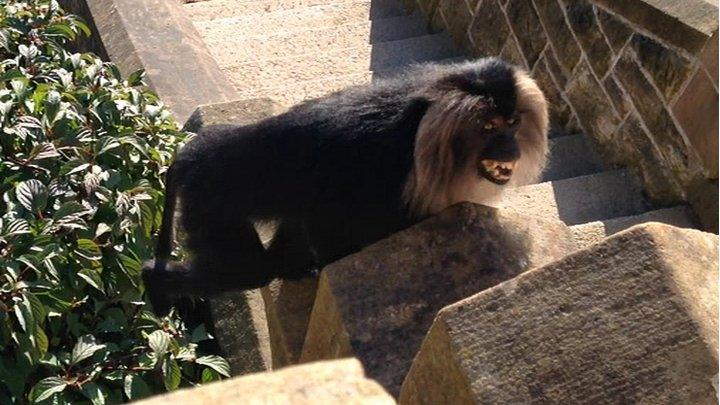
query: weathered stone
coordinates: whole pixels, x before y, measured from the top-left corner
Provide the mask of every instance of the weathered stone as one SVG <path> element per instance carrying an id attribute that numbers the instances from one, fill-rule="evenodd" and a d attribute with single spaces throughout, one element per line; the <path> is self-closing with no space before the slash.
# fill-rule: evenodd
<path id="1" fill-rule="evenodd" d="M 679 176 L 688 173 L 688 149 L 679 131 L 673 122 L 659 95 L 646 78 L 630 54 L 627 48 L 617 61 L 614 70 L 615 77 L 620 81 L 636 108 L 642 120 L 648 129 L 656 144 L 665 158 L 664 160 Z"/>
<path id="2" fill-rule="evenodd" d="M 718 27 L 718 5 L 702 0 L 641 0 L 637 1 L 619 0 L 593 0 L 594 3 L 615 14 L 621 16 L 626 20 L 672 45 L 684 49 L 693 54 L 699 53 L 707 40 Z"/>
<path id="3" fill-rule="evenodd" d="M 546 62 L 548 68 L 560 90 L 564 90 L 571 72 L 565 70 L 558 62 L 554 52 L 550 46 L 545 51 L 543 55 Z"/>
<path id="4" fill-rule="evenodd" d="M 147 83 L 170 108 L 179 123 L 183 123 L 198 105 L 229 101 L 237 98 L 237 94 L 229 84 L 191 22 L 185 15 L 181 5 L 176 1 L 154 0 L 104 0 L 98 1 L 76 0 L 64 0 L 63 5 L 69 11 L 78 13 L 91 25 L 94 36 L 100 41 L 93 41 L 96 52 L 117 64 L 123 74 L 127 75 L 139 69 L 145 69 Z"/>
<path id="5" fill-rule="evenodd" d="M 574 68 L 580 59 L 581 52 L 567 23 L 563 11 L 556 0 L 535 0 L 534 2 L 540 19 L 560 65 L 564 68 L 567 73 L 572 72 Z"/>
<path id="6" fill-rule="evenodd" d="M 515 34 L 522 52 L 527 62 L 527 66 L 531 69 L 539 58 L 546 45 L 547 41 L 546 37 L 535 10 L 534 10 L 531 0 L 513 0 L 507 4 L 506 12 L 511 28 Z"/>
<path id="7" fill-rule="evenodd" d="M 557 129 L 565 127 L 570 119 L 572 114 L 571 110 L 551 76 L 544 56 L 536 63 L 532 72 L 532 76 L 544 93 L 548 101 L 550 117 L 550 122 L 553 128 Z"/>
<path id="8" fill-rule="evenodd" d="M 557 259 L 573 251 L 575 246 L 567 227 L 560 222 L 542 220 L 508 211 L 466 203 L 454 206 L 436 216 L 326 267 L 321 273 L 317 296 L 301 358 L 303 362 L 354 355 L 362 361 L 369 375 L 396 395 L 414 356 L 438 309 L 448 304 L 493 286 L 529 269 Z"/>
<path id="9" fill-rule="evenodd" d="M 712 381 L 717 374 L 718 354 L 718 260 L 716 235 L 651 222 L 620 233 L 599 244 L 449 306 L 440 311 L 403 385 L 399 400 L 400 404 L 613 403 L 675 403 L 714 404 L 717 400 Z"/>
<path id="10" fill-rule="evenodd" d="M 509 35 L 506 43 L 501 52 L 499 56 L 502 60 L 510 62 L 522 67 L 528 69 L 527 65 L 515 40 L 513 36 Z"/>
<path id="11" fill-rule="evenodd" d="M 681 88 L 689 76 L 692 70 L 692 63 L 687 59 L 676 52 L 666 47 L 654 40 L 648 37 L 636 33 L 631 39 L 631 43 L 640 64 L 651 76 L 655 85 L 662 93 L 666 101 L 671 101 Z"/>
<path id="12" fill-rule="evenodd" d="M 233 375 L 240 375 L 272 369 L 271 349 L 267 322 L 263 300 L 259 290 L 250 290 L 246 291 L 225 293 L 209 300 L 214 326 L 215 337 L 223 355 L 228 361 Z"/>
<path id="13" fill-rule="evenodd" d="M 632 107 L 631 106 L 631 102 L 622 90 L 614 77 L 612 74 L 607 76 L 603 82 L 604 87 L 619 117 L 625 117 Z"/>
<path id="14" fill-rule="evenodd" d="M 475 46 L 475 50 L 479 55 L 490 56 L 494 56 L 499 55 L 510 33 L 510 29 L 507 24 L 505 16 L 497 0 L 483 0 L 475 13 L 475 17 L 470 27 L 469 34 L 470 38 Z"/>
<path id="15" fill-rule="evenodd" d="M 704 229 L 710 232 L 718 233 L 718 220 L 719 208 L 718 199 L 719 191 L 717 179 L 710 180 L 698 175 L 689 185 L 687 188 L 688 201 L 689 201 L 702 224 Z"/>
<path id="16" fill-rule="evenodd" d="M 695 152 L 700 158 L 706 177 L 716 179 L 718 178 L 718 93 L 704 69 L 699 69 L 676 102 L 673 108 L 673 112 L 679 124 L 683 129 Z"/>
<path id="17" fill-rule="evenodd" d="M 448 32 L 452 37 L 457 45 L 465 49 L 470 49 L 469 39 L 467 33 L 473 18 L 472 12 L 464 1 L 457 2 L 453 1 L 444 0 L 439 3 L 439 14 L 441 14 L 446 24 L 445 25 Z"/>
<path id="18" fill-rule="evenodd" d="M 196 132 L 200 131 L 203 127 L 215 125 L 247 125 L 274 115 L 280 113 L 282 108 L 279 104 L 267 98 L 259 99 L 238 100 L 227 102 L 204 105 L 198 106 L 188 119 L 183 128 L 184 131 Z"/>
<path id="19" fill-rule="evenodd" d="M 612 141 L 608 144 L 612 152 L 604 155 L 614 158 L 615 162 L 631 167 L 634 174 L 641 179 L 645 192 L 656 204 L 665 206 L 678 203 L 684 200 L 685 193 L 672 172 L 664 162 L 664 157 L 651 140 L 651 136 L 643 129 L 637 116 L 632 112 L 613 136 Z"/>
<path id="20" fill-rule="evenodd" d="M 278 405 L 285 404 L 310 405 L 319 404 L 378 405 L 385 404 L 390 405 L 395 403 L 392 397 L 377 383 L 365 377 L 360 363 L 353 359 L 323 362 L 293 367 L 270 373 L 260 373 L 210 384 L 197 388 L 187 389 L 137 402 L 138 405 L 186 404 L 201 405 L 236 404 L 261 404 Z"/>
<path id="21" fill-rule="evenodd" d="M 576 74 L 572 81 L 567 86 L 567 96 L 576 113 L 579 120 L 584 129 L 601 144 L 611 139 L 620 122 L 619 118 L 614 114 L 614 110 L 611 104 L 600 85 L 592 73 L 588 64 L 584 60 L 577 69 Z"/>
<path id="22" fill-rule="evenodd" d="M 593 6 L 585 0 L 575 0 L 571 1 L 565 1 L 568 21 L 576 36 L 591 66 L 598 77 L 603 77 L 607 71 L 613 58 L 613 54 L 603 35 L 594 13 Z"/>
<path id="23" fill-rule="evenodd" d="M 720 59 L 718 53 L 718 48 L 720 41 L 718 41 L 718 34 L 717 30 L 708 41 L 700 56 L 700 61 L 705 69 L 706 69 L 716 88 L 718 85 L 718 78 L 720 67 L 719 69 L 718 63 Z"/>
<path id="24" fill-rule="evenodd" d="M 633 32 L 629 27 L 615 16 L 601 9 L 596 7 L 596 13 L 603 32 L 614 52 L 619 53 L 625 45 Z"/>
<path id="25" fill-rule="evenodd" d="M 300 280 L 276 280 L 261 289 L 262 295 L 264 300 L 272 351 L 273 367 L 275 369 L 297 363 L 300 357 L 317 289 L 318 277 L 308 277 Z"/>

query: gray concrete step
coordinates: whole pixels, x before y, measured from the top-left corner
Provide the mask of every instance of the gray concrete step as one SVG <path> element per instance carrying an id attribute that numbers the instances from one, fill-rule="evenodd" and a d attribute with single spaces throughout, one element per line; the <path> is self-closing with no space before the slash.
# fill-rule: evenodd
<path id="1" fill-rule="evenodd" d="M 391 17 L 401 15 L 404 11 L 398 0 L 300 0 L 252 0 L 248 1 L 236 0 L 212 0 L 185 4 L 184 8 L 189 17 L 195 22 L 246 16 L 256 14 L 290 11 L 296 12 L 300 9 L 310 7 L 318 6 L 337 5 L 345 3 L 367 3 L 367 7 L 362 9 L 363 13 L 357 16 L 374 19 Z"/>
<path id="2" fill-rule="evenodd" d="M 606 237 L 636 225 L 648 222 L 659 222 L 683 228 L 698 228 L 698 223 L 691 209 L 686 206 L 678 206 L 674 207 L 655 210 L 638 215 L 617 218 L 601 221 L 596 221 L 570 227 L 574 237 L 580 248 L 584 248 L 600 241 Z"/>
<path id="3" fill-rule="evenodd" d="M 403 71 L 406 67 L 406 65 L 386 70 L 376 71 L 368 71 L 338 76 L 322 77 L 316 79 L 299 82 L 291 86 L 275 86 L 258 89 L 239 89 L 244 98 L 252 97 L 265 97 L 270 98 L 288 107 L 308 99 L 316 98 L 351 86 L 362 85 L 378 79 L 383 78 L 397 74 Z M 439 63 L 453 63 L 465 60 L 465 58 L 449 58 L 437 61 Z"/>
<path id="4" fill-rule="evenodd" d="M 427 25 L 419 15 L 388 18 L 374 21 L 369 20 L 329 27 L 305 28 L 300 32 L 292 31 L 284 31 L 267 35 L 248 36 L 238 35 L 228 35 L 227 28 L 223 21 L 209 23 L 203 27 L 202 35 L 205 42 L 220 65 L 235 65 L 248 62 L 307 54 L 320 53 L 398 40 L 425 35 L 427 31 Z"/>
<path id="5" fill-rule="evenodd" d="M 600 157 L 595 151 L 591 142 L 585 135 L 579 134 L 574 135 L 567 135 L 549 139 L 550 156 L 548 165 L 543 174 L 542 181 L 551 181 L 592 174 L 607 170 Z"/>
<path id="6" fill-rule="evenodd" d="M 600 173 L 526 186 L 508 190 L 503 199 L 503 206 L 517 210 L 522 213 L 543 218 L 553 218 L 560 219 L 570 226 L 593 221 L 640 214 L 648 210 L 649 205 L 643 195 L 642 190 L 635 179 L 625 170 L 614 170 Z"/>
<path id="7" fill-rule="evenodd" d="M 228 66 L 226 60 L 218 60 L 220 67 L 244 98 L 253 93 L 257 89 L 272 87 L 289 87 L 301 82 L 326 77 L 339 76 L 391 69 L 415 63 L 450 58 L 458 55 L 451 40 L 446 34 L 435 34 L 353 48 L 349 48 L 323 53 L 302 55 L 268 60 L 251 62 Z"/>
<path id="8" fill-rule="evenodd" d="M 406 14 L 399 6 L 395 9 L 377 8 L 375 1 L 367 0 L 360 1 L 340 2 L 333 4 L 325 4 L 271 12 L 260 12 L 252 14 L 235 14 L 229 10 L 209 18 L 201 17 L 191 12 L 189 16 L 202 36 L 210 25 L 213 30 L 224 33 L 227 37 L 267 35 L 283 32 L 298 31 L 310 28 L 316 28 L 329 27 L 378 19 L 380 14 L 384 18 L 399 17 Z M 215 3 L 215 1 L 208 2 L 208 5 Z M 232 8 L 232 3 L 227 7 Z"/>

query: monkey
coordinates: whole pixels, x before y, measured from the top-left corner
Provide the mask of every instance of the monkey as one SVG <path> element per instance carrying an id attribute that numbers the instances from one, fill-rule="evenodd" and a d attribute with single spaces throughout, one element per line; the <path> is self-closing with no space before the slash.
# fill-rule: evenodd
<path id="1" fill-rule="evenodd" d="M 462 201 L 497 206 L 505 188 L 532 183 L 538 179 L 547 161 L 548 114 L 546 97 L 525 70 L 495 58 L 482 59 L 446 65 L 434 63 L 420 64 L 397 76 L 342 90 L 329 95 L 301 103 L 280 114 L 246 126 L 215 128 L 202 131 L 181 149 L 166 175 L 167 193 L 155 260 L 145 263 L 142 275 L 153 307 L 167 307 L 173 294 L 209 296 L 223 291 L 259 288 L 276 278 L 296 279 Z M 169 261 L 177 209 L 190 258 L 185 261 Z M 271 245 L 264 247 L 253 224 L 269 220 L 280 221 Z"/>

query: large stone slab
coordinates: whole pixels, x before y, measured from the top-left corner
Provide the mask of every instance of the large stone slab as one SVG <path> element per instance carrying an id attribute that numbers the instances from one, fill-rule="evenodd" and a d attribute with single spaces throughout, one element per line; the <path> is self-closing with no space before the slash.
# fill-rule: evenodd
<path id="1" fill-rule="evenodd" d="M 256 99 L 243 99 L 226 102 L 202 105 L 198 106 L 190 116 L 183 127 L 184 131 L 197 132 L 205 126 L 218 125 L 226 125 L 230 126 L 245 125 L 251 124 L 279 113 L 283 110 L 282 105 L 268 98 L 258 98 Z"/>
<path id="2" fill-rule="evenodd" d="M 387 405 L 396 403 L 392 397 L 377 383 L 365 377 L 361 364 L 356 360 L 349 359 L 329 362 L 322 362 L 294 367 L 271 373 L 260 373 L 211 384 L 193 389 L 187 389 L 137 402 L 138 405 L 186 404 L 201 405 L 236 404 L 259 404 L 278 405 L 291 404 L 295 405 L 340 404 L 358 405 L 362 404 Z"/>
<path id="3" fill-rule="evenodd" d="M 230 366 L 232 375 L 241 375 L 255 372 L 271 370 L 273 366 L 268 326 L 265 310 L 264 302 L 259 290 L 247 290 L 249 291 L 230 292 L 222 294 L 209 300 L 210 310 L 212 315 L 214 334 L 222 354 L 227 360 Z"/>
<path id="4" fill-rule="evenodd" d="M 308 277 L 298 280 L 275 280 L 261 290 L 264 301 L 271 347 L 273 368 L 276 369 L 297 363 L 299 360 L 316 294 L 318 282 L 318 277 Z"/>
<path id="5" fill-rule="evenodd" d="M 444 306 L 496 285 L 525 271 L 558 259 L 575 250 L 575 244 L 567 227 L 559 221 L 547 221 L 507 211 L 467 203 L 454 206 L 438 215 L 326 267 L 321 273 L 318 291 L 301 357 L 301 362 L 355 355 L 362 361 L 370 377 L 376 379 L 393 394 L 397 394 L 412 360 L 437 311 Z"/>
<path id="6" fill-rule="evenodd" d="M 616 235 L 597 245 L 447 307 L 440 311 L 403 385 L 399 403 L 403 404 L 582 403 L 715 404 L 717 399 L 713 383 L 717 379 L 718 356 L 718 239 L 717 235 L 653 223 L 635 227 Z"/>
<path id="7" fill-rule="evenodd" d="M 145 69 L 147 83 L 170 108 L 179 123 L 183 123 L 198 105 L 227 101 L 236 99 L 237 95 L 217 65 L 200 36 L 177 1 L 155 0 L 62 0 L 63 7 L 67 10 L 80 15 L 90 24 L 93 36 L 87 45 L 89 49 L 116 63 L 125 76 L 139 69 Z"/>

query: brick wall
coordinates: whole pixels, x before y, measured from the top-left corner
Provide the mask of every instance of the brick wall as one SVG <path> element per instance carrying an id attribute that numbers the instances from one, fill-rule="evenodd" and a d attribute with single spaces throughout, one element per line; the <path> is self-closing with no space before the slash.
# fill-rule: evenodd
<path id="1" fill-rule="evenodd" d="M 447 30 L 459 44 L 474 56 L 498 56 L 525 67 L 539 83 L 551 102 L 551 121 L 556 129 L 571 132 L 582 130 L 594 139 L 601 152 L 610 162 L 630 167 L 643 182 L 650 197 L 660 205 L 690 202 L 707 228 L 717 232 L 718 180 L 718 6 L 702 0 L 406 0 L 407 7 L 421 10 L 435 28 Z"/>

